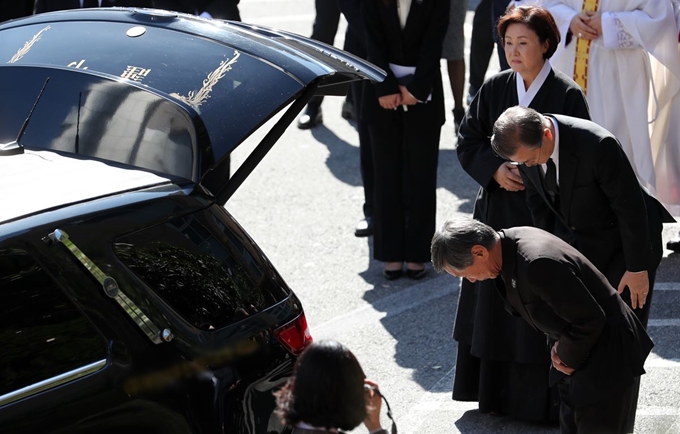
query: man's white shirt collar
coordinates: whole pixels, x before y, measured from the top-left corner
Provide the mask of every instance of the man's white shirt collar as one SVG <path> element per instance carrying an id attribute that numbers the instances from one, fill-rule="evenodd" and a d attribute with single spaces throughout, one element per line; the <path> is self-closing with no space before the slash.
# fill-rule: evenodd
<path id="1" fill-rule="evenodd" d="M 559 187 L 559 175 L 560 171 L 559 158 L 559 128 L 557 120 L 553 116 L 548 116 L 548 117 L 552 123 L 554 130 L 554 148 L 553 152 L 550 157 L 554 161 L 556 168 L 556 172 L 557 184 Z M 546 173 L 547 168 L 547 164 L 542 164 L 543 173 Z"/>

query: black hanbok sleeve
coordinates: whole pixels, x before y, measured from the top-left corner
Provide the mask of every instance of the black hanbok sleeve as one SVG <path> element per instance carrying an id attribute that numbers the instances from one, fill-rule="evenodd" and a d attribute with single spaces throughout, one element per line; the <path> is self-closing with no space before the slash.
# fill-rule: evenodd
<path id="1" fill-rule="evenodd" d="M 496 89 L 500 83 L 496 80 L 489 80 L 482 86 L 472 102 L 461 124 L 458 137 L 457 154 L 462 167 L 477 183 L 489 192 L 500 187 L 493 177 L 496 171 L 505 161 L 494 153 L 490 143 L 493 127 L 496 117 L 492 105 L 497 105 L 503 98 L 497 94 L 500 89 Z M 505 108 L 510 106 L 505 104 Z"/>

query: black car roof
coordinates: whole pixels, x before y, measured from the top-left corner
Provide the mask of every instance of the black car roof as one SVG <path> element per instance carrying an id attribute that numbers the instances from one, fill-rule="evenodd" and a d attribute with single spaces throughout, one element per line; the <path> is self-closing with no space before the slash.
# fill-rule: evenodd
<path id="1" fill-rule="evenodd" d="M 272 116 L 296 100 L 291 109 L 299 110 L 314 93 L 338 93 L 339 85 L 359 79 L 382 80 L 384 72 L 370 64 L 335 48 L 290 33 L 248 24 L 203 19 L 189 15 L 146 9 L 105 8 L 92 10 L 75 10 L 38 15 L 0 24 L 0 93 L 0 144 L 14 139 L 45 81 L 50 80 L 21 142 L 26 148 L 51 150 L 95 157 L 193 181 L 201 184 L 223 202 L 254 167 L 255 161 L 231 181 L 226 180 L 228 154 Z M 284 116 L 265 148 L 273 144 L 294 117 Z"/>

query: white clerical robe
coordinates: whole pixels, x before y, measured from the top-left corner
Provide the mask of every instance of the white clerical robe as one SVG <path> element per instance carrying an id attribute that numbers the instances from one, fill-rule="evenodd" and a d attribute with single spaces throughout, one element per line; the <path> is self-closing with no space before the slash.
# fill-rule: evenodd
<path id="1" fill-rule="evenodd" d="M 668 78 L 674 74 L 659 63 L 652 61 L 652 67 L 655 83 L 659 83 L 657 90 L 660 100 L 661 113 L 652 130 L 652 154 L 656 175 L 656 196 L 674 216 L 680 216 L 680 92 L 676 91 L 678 87 L 673 80 Z M 680 0 L 672 0 L 675 11 L 677 30 L 680 34 Z M 663 98 L 671 99 L 670 103 L 665 106 Z M 675 45 L 680 58 L 680 43 Z"/>
<path id="2" fill-rule="evenodd" d="M 668 104 L 680 85 L 680 60 L 677 49 L 677 33 L 673 8 L 670 0 L 599 0 L 598 11 L 602 13 L 602 35 L 591 42 L 588 66 L 587 89 L 587 98 L 593 120 L 613 133 L 620 141 L 642 185 L 655 194 L 657 184 L 650 136 L 654 122 L 664 122 L 664 116 L 669 116 Z M 577 35 L 573 35 L 569 44 L 565 45 L 571 19 L 582 10 L 583 0 L 543 0 L 541 4 L 553 14 L 561 34 L 561 43 L 551 60 L 552 66 L 573 78 L 575 50 Z M 660 75 L 653 71 L 649 55 L 653 56 L 655 67 L 664 72 L 663 83 L 652 79 Z M 658 91 L 662 87 L 666 90 L 663 94 Z"/>

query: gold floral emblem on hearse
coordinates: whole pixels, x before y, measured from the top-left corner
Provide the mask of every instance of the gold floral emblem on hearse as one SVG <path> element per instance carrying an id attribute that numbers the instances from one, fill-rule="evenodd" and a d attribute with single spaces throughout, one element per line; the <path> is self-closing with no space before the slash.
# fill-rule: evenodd
<path id="1" fill-rule="evenodd" d="M 17 52 L 7 63 L 11 64 L 15 63 L 24 57 L 31 49 L 42 37 L 43 33 L 52 28 L 48 25 L 36 34 L 20 48 Z"/>
<path id="2" fill-rule="evenodd" d="M 214 87 L 232 68 L 240 56 L 240 52 L 234 50 L 234 54 L 232 58 L 221 61 L 219 66 L 215 70 L 208 74 L 207 78 L 203 80 L 203 86 L 197 91 L 190 91 L 187 96 L 181 95 L 177 93 L 170 93 L 171 96 L 181 100 L 194 107 L 198 107 L 204 103 L 209 98 Z"/>

